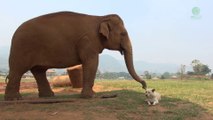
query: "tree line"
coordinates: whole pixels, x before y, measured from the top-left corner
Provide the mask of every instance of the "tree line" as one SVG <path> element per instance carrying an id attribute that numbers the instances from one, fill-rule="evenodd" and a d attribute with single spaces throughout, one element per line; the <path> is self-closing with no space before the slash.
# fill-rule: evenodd
<path id="1" fill-rule="evenodd" d="M 131 79 L 132 79 L 131 75 L 129 73 L 123 72 L 107 72 L 101 73 L 99 69 L 96 74 L 96 79 L 128 79 L 126 80 Z"/>
<path id="2" fill-rule="evenodd" d="M 194 59 L 191 63 L 191 64 L 193 71 L 189 71 L 185 72 L 185 65 L 181 65 L 180 72 L 181 79 L 187 78 L 191 78 L 204 79 L 213 79 L 213 74 L 211 74 L 211 70 L 208 65 L 204 64 L 201 62 L 199 61 L 201 60 Z"/>
<path id="3" fill-rule="evenodd" d="M 213 79 L 213 74 L 211 74 L 211 69 L 206 65 L 200 62 L 200 61 L 196 59 L 191 62 L 192 70 L 194 71 L 186 71 L 186 65 L 181 65 L 179 71 L 178 69 L 177 73 L 164 72 L 163 74 L 152 73 L 148 71 L 144 71 L 144 73 L 142 73 L 140 77 L 142 77 L 144 79 Z M 123 72 L 107 72 L 101 73 L 101 72 L 99 69 L 96 74 L 96 79 L 132 79 L 131 75 L 129 73 Z"/>

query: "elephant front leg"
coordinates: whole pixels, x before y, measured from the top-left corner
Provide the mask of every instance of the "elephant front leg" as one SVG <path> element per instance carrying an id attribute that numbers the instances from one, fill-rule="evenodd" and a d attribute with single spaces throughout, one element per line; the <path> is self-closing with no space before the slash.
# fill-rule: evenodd
<path id="1" fill-rule="evenodd" d="M 94 94 L 93 88 L 92 90 L 94 84 L 94 80 L 95 78 L 98 65 L 98 56 L 99 55 L 95 56 L 92 58 L 85 60 L 82 65 L 83 69 L 83 88 L 81 94 L 82 97 L 85 98 L 92 98 Z"/>

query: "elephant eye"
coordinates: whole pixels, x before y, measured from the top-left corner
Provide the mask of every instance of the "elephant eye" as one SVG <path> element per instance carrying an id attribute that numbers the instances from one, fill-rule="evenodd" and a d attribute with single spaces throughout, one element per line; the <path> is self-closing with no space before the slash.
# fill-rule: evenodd
<path id="1" fill-rule="evenodd" d="M 121 32 L 120 35 L 122 36 L 126 36 L 128 34 L 125 32 Z"/>

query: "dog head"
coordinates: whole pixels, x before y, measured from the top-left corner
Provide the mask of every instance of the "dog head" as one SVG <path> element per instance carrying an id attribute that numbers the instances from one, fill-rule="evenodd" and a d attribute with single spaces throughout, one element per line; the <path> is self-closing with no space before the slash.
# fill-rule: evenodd
<path id="1" fill-rule="evenodd" d="M 145 94 L 147 98 L 152 98 L 156 96 L 154 94 L 155 90 L 155 89 L 147 89 L 145 93 Z"/>

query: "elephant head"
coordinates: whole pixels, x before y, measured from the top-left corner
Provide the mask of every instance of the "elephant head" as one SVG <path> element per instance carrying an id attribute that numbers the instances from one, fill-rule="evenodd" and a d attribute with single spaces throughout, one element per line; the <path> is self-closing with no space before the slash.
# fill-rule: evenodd
<path id="1" fill-rule="evenodd" d="M 102 44 L 104 48 L 112 50 L 119 50 L 123 56 L 124 53 L 125 62 L 128 70 L 130 74 L 133 78 L 134 79 L 142 84 L 144 89 L 146 89 L 146 82 L 139 77 L 136 73 L 134 68 L 133 61 L 132 46 L 127 32 L 124 26 L 124 24 L 121 18 L 117 15 L 107 15 L 106 17 L 105 15 L 100 25 L 99 32 L 102 36 Z"/>

